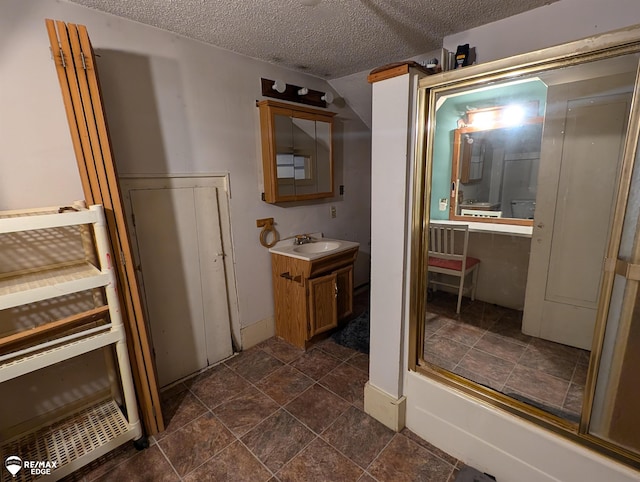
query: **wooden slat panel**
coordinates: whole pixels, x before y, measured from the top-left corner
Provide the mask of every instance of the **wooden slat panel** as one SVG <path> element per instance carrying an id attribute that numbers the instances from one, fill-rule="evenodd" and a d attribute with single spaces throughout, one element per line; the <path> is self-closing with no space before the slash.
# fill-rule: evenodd
<path id="1" fill-rule="evenodd" d="M 76 29 L 84 56 L 90 99 L 90 103 L 85 103 L 85 112 L 92 108 L 96 131 L 90 130 L 93 139 L 100 148 L 101 157 L 97 157 L 95 166 L 100 178 L 104 200 L 109 207 L 105 206 L 106 217 L 113 244 L 118 244 L 115 254 L 117 271 L 126 308 L 131 347 L 134 353 L 133 359 L 137 368 L 134 372 L 141 399 L 142 411 L 148 435 L 164 430 L 157 383 L 157 376 L 151 350 L 151 341 L 147 334 L 146 326 L 133 260 L 115 165 L 113 157 L 95 62 L 95 57 L 86 28 L 81 25 L 76 26 L 71 23 L 72 33 Z"/>
<path id="2" fill-rule="evenodd" d="M 80 130 L 83 123 L 78 124 L 71 90 L 65 67 L 63 65 L 63 55 L 56 31 L 54 20 L 46 19 L 46 25 L 59 82 L 61 87 L 61 91 L 66 114 L 70 130 L 74 152 L 77 160 L 84 159 L 84 152 Z M 89 175 L 86 166 L 83 162 L 78 162 L 78 166 L 85 199 L 88 204 L 96 204 L 90 185 Z M 74 74 L 72 80 L 76 79 Z"/>
<path id="3" fill-rule="evenodd" d="M 46 20 L 57 69 L 79 169 L 87 202 L 100 204 L 104 206 L 119 287 L 118 291 L 123 309 L 123 319 L 126 329 L 134 381 L 140 404 L 142 417 L 148 436 L 164 430 L 155 370 L 140 299 L 117 179 L 95 66 L 95 59 L 86 28 L 80 25 L 55 22 L 60 39 L 57 39 L 53 21 Z M 66 68 L 62 66 L 60 56 L 64 56 Z"/>

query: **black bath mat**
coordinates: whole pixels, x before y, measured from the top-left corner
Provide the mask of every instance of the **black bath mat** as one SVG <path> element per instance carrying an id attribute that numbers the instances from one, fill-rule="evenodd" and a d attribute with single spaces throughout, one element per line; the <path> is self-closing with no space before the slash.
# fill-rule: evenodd
<path id="1" fill-rule="evenodd" d="M 493 476 L 489 474 L 483 473 L 474 468 L 466 466 L 459 472 L 455 479 L 455 482 L 492 482 L 496 480 Z"/>
<path id="2" fill-rule="evenodd" d="M 332 334 L 331 337 L 336 343 L 356 350 L 368 354 L 370 340 L 369 336 L 370 330 L 370 325 L 369 310 L 367 310 L 357 317 L 349 321 L 342 327 Z"/>

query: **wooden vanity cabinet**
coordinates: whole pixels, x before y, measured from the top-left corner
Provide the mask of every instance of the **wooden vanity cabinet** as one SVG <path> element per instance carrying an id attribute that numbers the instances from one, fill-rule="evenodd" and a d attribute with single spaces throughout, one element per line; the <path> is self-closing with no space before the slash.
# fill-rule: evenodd
<path id="1" fill-rule="evenodd" d="M 358 249 L 357 247 L 312 261 L 271 253 L 274 294 L 276 335 L 301 348 L 306 348 L 313 337 L 338 326 L 339 321 L 353 312 L 353 268 Z"/>

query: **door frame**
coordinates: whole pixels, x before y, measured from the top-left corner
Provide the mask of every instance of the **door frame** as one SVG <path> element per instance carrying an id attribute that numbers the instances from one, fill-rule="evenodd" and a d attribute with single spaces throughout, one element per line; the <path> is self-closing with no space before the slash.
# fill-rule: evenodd
<path id="1" fill-rule="evenodd" d="M 226 280 L 233 352 L 239 351 L 241 337 L 239 309 L 235 271 L 235 258 L 232 239 L 232 231 L 230 211 L 230 202 L 231 195 L 229 177 L 229 173 L 182 173 L 180 174 L 121 174 L 119 177 L 126 219 L 130 234 L 135 267 L 140 264 L 140 257 L 131 208 L 131 198 L 130 191 L 138 189 L 155 189 L 188 187 L 180 184 L 179 180 L 190 180 L 194 183 L 190 187 L 216 187 L 225 193 L 224 199 L 218 199 L 221 233 L 222 241 L 225 255 L 223 259 Z M 138 281 L 143 291 L 145 290 L 143 279 L 139 276 Z M 146 319 L 149 320 L 145 298 L 144 306 Z"/>

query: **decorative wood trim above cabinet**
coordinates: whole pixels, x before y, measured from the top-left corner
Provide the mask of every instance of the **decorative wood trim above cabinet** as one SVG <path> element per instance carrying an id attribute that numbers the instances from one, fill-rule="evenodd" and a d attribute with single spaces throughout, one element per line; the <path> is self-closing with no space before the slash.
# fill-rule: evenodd
<path id="1" fill-rule="evenodd" d="M 302 106 L 268 100 L 263 100 L 256 103 L 260 111 L 261 141 L 264 184 L 263 202 L 272 203 L 307 200 L 334 197 L 333 124 L 335 113 Z M 291 132 L 286 132 L 286 119 L 291 119 Z M 289 158 L 290 163 L 279 164 L 280 160 Z M 278 178 L 279 167 L 284 176 Z M 313 135 L 309 132 L 313 128 Z"/>
<path id="2" fill-rule="evenodd" d="M 427 68 L 415 61 L 405 61 L 385 65 L 377 68 L 371 71 L 367 78 L 368 83 L 373 83 L 409 73 L 409 68 L 414 68 L 419 70 L 425 74 L 431 75 L 439 72 L 439 69 Z"/>

